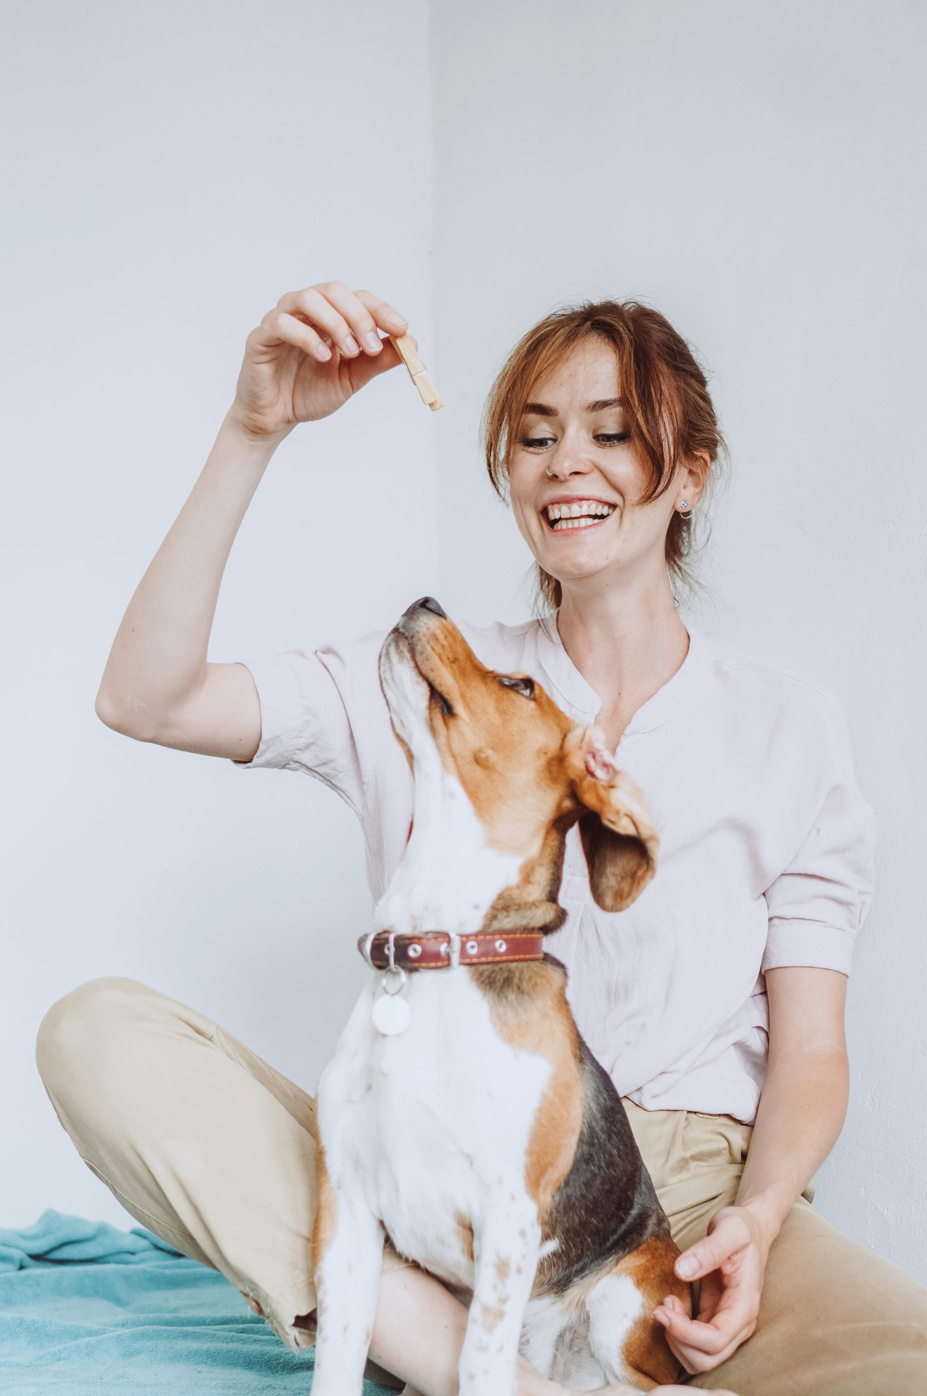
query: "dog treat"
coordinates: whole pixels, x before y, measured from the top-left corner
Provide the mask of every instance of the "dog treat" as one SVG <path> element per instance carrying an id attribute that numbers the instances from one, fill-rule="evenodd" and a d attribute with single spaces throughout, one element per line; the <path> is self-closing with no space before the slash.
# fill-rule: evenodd
<path id="1" fill-rule="evenodd" d="M 408 334 L 398 336 L 390 335 L 390 340 L 406 366 L 423 401 L 432 411 L 436 411 L 444 405 L 415 349 L 412 339 Z"/>

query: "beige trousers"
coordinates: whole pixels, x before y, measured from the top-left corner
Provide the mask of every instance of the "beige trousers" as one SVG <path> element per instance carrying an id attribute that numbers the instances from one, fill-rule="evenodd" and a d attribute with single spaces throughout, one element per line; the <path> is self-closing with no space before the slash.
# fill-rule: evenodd
<path id="1" fill-rule="evenodd" d="M 39 1030 L 38 1066 L 57 1115 L 86 1163 L 133 1216 L 180 1251 L 223 1272 L 292 1349 L 311 1343 L 311 1322 L 299 1323 L 316 1308 L 310 1265 L 310 1240 L 316 1204 L 314 1105 L 312 1098 L 207 1018 L 133 981 L 106 978 L 79 988 L 52 1007 Z M 859 1244 L 846 1238 L 802 1199 L 793 1208 L 771 1250 L 757 1332 L 728 1362 L 692 1382 L 698 1388 L 730 1388 L 741 1396 L 924 1396 L 927 1391 L 927 1290 Z M 626 1101 L 631 1124 L 681 1249 L 704 1237 L 711 1215 L 734 1200 L 752 1130 L 730 1118 L 679 1111 L 645 1111 Z M 387 1250 L 383 1268 L 398 1268 L 406 1262 Z"/>

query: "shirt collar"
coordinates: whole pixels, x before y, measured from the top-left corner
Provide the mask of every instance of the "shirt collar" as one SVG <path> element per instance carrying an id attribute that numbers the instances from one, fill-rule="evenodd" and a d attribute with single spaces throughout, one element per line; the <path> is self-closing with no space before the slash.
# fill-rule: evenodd
<path id="1" fill-rule="evenodd" d="M 635 714 L 625 730 L 625 736 L 643 733 L 661 726 L 677 713 L 694 694 L 710 666 L 710 646 L 708 641 L 696 631 L 689 629 L 689 647 L 685 658 L 679 669 Z M 555 615 L 539 620 L 538 644 L 540 660 L 557 698 L 583 720 L 592 723 L 601 706 L 601 700 L 568 656 L 560 639 Z"/>

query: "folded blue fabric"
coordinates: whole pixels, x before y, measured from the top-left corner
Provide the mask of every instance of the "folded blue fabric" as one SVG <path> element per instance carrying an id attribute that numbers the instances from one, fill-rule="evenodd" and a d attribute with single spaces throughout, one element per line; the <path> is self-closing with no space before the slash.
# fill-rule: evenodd
<path id="1" fill-rule="evenodd" d="M 220 1274 L 182 1256 L 141 1227 L 127 1233 L 110 1226 L 47 1210 L 34 1226 L 21 1231 L 0 1229 L 0 1390 L 22 1396 L 145 1396 L 169 1392 L 173 1396 L 252 1396 L 306 1396 L 311 1386 L 313 1352 L 291 1354 L 260 1317 L 252 1315 L 240 1293 Z M 364 1396 L 391 1396 L 384 1389 L 366 1382 Z"/>
<path id="2" fill-rule="evenodd" d="M 104 1261 L 109 1264 L 154 1263 L 161 1252 L 161 1259 L 175 1258 L 180 1254 L 153 1234 L 139 1227 L 126 1234 L 109 1224 L 66 1215 L 48 1209 L 32 1227 L 17 1231 L 0 1228 L 0 1273 L 53 1263 Z"/>

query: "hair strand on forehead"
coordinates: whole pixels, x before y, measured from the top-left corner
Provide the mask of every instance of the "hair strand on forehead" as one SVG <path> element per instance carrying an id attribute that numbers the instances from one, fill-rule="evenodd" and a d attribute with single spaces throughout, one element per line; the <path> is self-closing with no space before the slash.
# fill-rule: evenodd
<path id="1" fill-rule="evenodd" d="M 714 467 L 725 448 L 704 375 L 690 346 L 658 311 L 634 301 L 620 302 L 610 300 L 564 308 L 546 317 L 521 337 L 497 376 L 486 404 L 482 429 L 487 469 L 495 491 L 505 500 L 508 494 L 508 462 L 526 407 L 539 383 L 565 363 L 577 346 L 592 337 L 609 344 L 615 350 L 619 390 L 628 418 L 632 441 L 650 479 L 644 498 L 652 501 L 670 487 L 677 465 L 704 453 Z M 692 550 L 692 522 L 676 511 L 666 534 L 666 560 L 672 581 L 695 584 L 687 562 Z M 560 583 L 538 566 L 538 591 L 547 608 L 557 610 L 562 598 Z"/>

